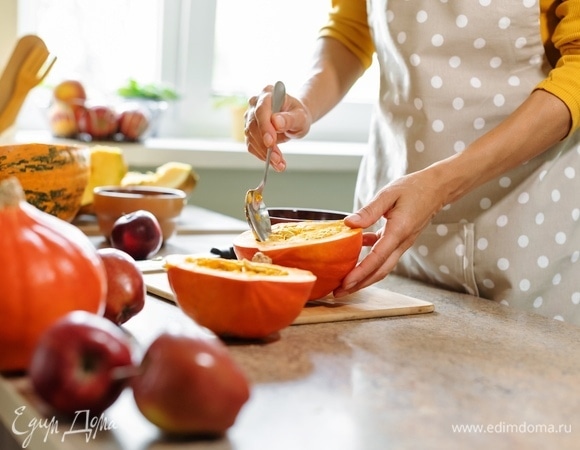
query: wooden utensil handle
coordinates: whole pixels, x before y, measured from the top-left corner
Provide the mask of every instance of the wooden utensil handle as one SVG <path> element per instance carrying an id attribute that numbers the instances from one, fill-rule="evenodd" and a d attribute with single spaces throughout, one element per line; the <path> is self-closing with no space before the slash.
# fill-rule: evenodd
<path id="1" fill-rule="evenodd" d="M 46 45 L 42 39 L 35 35 L 25 35 L 18 39 L 16 43 L 13 51 L 0 77 L 0 111 L 3 111 L 9 100 L 9 97 L 12 92 L 16 82 L 17 75 L 22 64 L 32 49 L 36 47 L 47 49 Z"/>
<path id="2" fill-rule="evenodd" d="M 17 90 L 15 90 L 13 95 L 10 98 L 6 106 L 0 115 L 0 133 L 4 132 L 8 128 L 14 123 L 26 97 L 26 92 L 23 94 L 17 95 Z"/>

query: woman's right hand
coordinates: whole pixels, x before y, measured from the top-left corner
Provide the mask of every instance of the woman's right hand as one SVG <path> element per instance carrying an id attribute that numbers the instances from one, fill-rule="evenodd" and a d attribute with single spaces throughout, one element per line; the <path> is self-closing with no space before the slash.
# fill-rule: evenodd
<path id="1" fill-rule="evenodd" d="M 265 160 L 268 147 L 272 147 L 271 165 L 275 171 L 283 171 L 286 167 L 286 162 L 278 144 L 285 142 L 292 138 L 301 138 L 307 134 L 312 123 L 312 118 L 308 109 L 301 101 L 294 97 L 286 95 L 280 112 L 272 115 L 272 97 L 273 85 L 265 86 L 260 94 L 249 99 L 249 106 L 244 116 L 245 120 L 245 140 L 249 152 L 260 159 Z"/>

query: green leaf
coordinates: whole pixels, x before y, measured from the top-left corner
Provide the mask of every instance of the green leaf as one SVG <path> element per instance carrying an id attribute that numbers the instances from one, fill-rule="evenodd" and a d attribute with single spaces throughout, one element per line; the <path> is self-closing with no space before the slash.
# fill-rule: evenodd
<path id="1" fill-rule="evenodd" d="M 162 84 L 151 83 L 145 84 L 141 84 L 134 79 L 129 79 L 126 85 L 120 87 L 117 91 L 118 95 L 124 98 L 134 98 L 154 100 L 158 101 L 165 100 L 176 100 L 180 98 L 178 94 L 172 87 Z"/>

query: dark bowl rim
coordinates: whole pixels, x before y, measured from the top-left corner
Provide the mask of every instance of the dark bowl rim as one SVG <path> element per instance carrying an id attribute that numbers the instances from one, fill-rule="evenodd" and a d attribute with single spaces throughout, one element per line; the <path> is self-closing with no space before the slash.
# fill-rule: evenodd
<path id="1" fill-rule="evenodd" d="M 325 215 L 340 216 L 343 218 L 352 213 L 349 212 L 336 210 L 314 208 L 300 207 L 268 207 L 267 209 L 268 213 L 271 218 L 290 219 L 295 219 L 294 217 L 280 214 L 286 212 L 286 213 L 290 212 L 298 214 L 302 212 L 307 213 Z"/>

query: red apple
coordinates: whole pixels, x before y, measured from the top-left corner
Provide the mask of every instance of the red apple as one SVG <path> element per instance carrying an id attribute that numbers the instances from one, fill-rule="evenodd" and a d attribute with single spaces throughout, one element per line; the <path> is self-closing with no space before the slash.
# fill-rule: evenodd
<path id="1" fill-rule="evenodd" d="M 243 372 L 231 357 L 226 347 L 216 337 L 180 332 L 167 332 L 158 336 L 145 352 L 137 375 L 133 378 L 131 383 L 135 400 L 138 408 L 147 419 L 168 434 L 181 435 L 216 436 L 223 435 L 234 423 L 239 412 L 250 396 L 249 384 Z"/>
<path id="2" fill-rule="evenodd" d="M 129 339 L 120 328 L 104 317 L 83 311 L 73 311 L 58 320 L 45 331 L 34 351 L 28 373 L 35 391 L 43 400 L 58 412 L 67 415 L 73 415 L 78 411 L 88 410 L 91 416 L 100 414 L 116 400 L 128 382 L 128 378 L 121 376 L 122 371 L 130 370 L 134 367 Z"/>
<path id="3" fill-rule="evenodd" d="M 134 258 L 125 252 L 114 248 L 102 248 L 97 251 L 103 262 L 106 270 L 108 288 L 107 289 L 106 307 L 104 316 L 113 322 L 119 325 L 124 323 L 143 309 L 145 304 L 146 292 L 146 288 L 143 276 L 136 264 Z"/>
<path id="4" fill-rule="evenodd" d="M 86 133 L 95 139 L 103 139 L 111 137 L 117 130 L 117 114 L 110 108 L 106 106 L 93 106 L 79 111 L 78 126 L 81 133 Z"/>
<path id="5" fill-rule="evenodd" d="M 137 260 L 141 260 L 149 258 L 156 254 L 159 250 L 163 242 L 163 234 L 159 223 L 155 216 L 150 212 L 145 210 L 139 210 L 124 215 L 117 219 L 113 225 L 111 232 L 110 241 L 112 246 L 125 252 Z"/>
<path id="6" fill-rule="evenodd" d="M 149 126 L 149 115 L 141 110 L 126 110 L 119 115 L 118 124 L 118 131 L 128 140 L 134 141 L 137 140 L 145 133 Z"/>
<path id="7" fill-rule="evenodd" d="M 75 112 L 72 106 L 64 102 L 56 101 L 49 107 L 49 124 L 53 135 L 57 137 L 69 138 L 75 136 L 79 132 L 77 122 L 75 115 Z"/>

